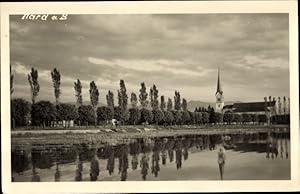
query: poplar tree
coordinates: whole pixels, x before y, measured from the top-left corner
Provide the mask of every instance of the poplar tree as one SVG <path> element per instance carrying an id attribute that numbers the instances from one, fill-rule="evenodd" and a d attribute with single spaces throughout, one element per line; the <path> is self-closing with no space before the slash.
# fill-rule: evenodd
<path id="1" fill-rule="evenodd" d="M 55 67 L 51 73 L 52 80 L 54 89 L 54 93 L 56 101 L 56 105 L 60 104 L 59 103 L 59 98 L 61 93 L 60 89 L 61 81 L 61 76 L 59 71 L 58 71 Z"/>
<path id="2" fill-rule="evenodd" d="M 161 99 L 160 108 L 163 112 L 164 111 L 166 107 L 166 104 L 164 96 L 161 96 Z"/>
<path id="3" fill-rule="evenodd" d="M 185 98 L 183 98 L 182 101 L 182 107 L 183 111 L 188 111 L 187 108 L 187 102 Z"/>
<path id="4" fill-rule="evenodd" d="M 118 98 L 119 106 L 121 110 L 121 119 L 123 122 L 124 124 L 129 118 L 129 114 L 127 109 L 128 103 L 128 97 L 126 92 L 126 88 L 124 80 L 120 80 L 120 90 L 118 90 Z"/>
<path id="5" fill-rule="evenodd" d="M 99 100 L 99 92 L 96 85 L 94 81 L 93 80 L 90 84 L 90 91 L 89 89 L 91 104 L 93 108 L 95 117 L 95 127 L 97 124 L 97 107 Z"/>
<path id="6" fill-rule="evenodd" d="M 37 98 L 40 88 L 40 86 L 38 82 L 38 71 L 33 68 L 32 68 L 30 73 L 28 75 L 28 79 L 31 91 L 32 103 L 33 104 L 35 104 L 36 96 Z"/>
<path id="7" fill-rule="evenodd" d="M 106 94 L 107 105 L 108 107 L 113 108 L 114 108 L 114 96 L 113 92 L 109 90 L 107 96 Z"/>
<path id="8" fill-rule="evenodd" d="M 174 108 L 175 110 L 180 111 L 181 109 L 181 100 L 179 91 L 175 91 L 174 102 Z"/>
<path id="9" fill-rule="evenodd" d="M 173 104 L 171 99 L 169 98 L 168 97 L 167 110 L 167 111 L 171 111 L 173 108 Z"/>
<path id="10" fill-rule="evenodd" d="M 82 96 L 82 85 L 79 79 L 78 78 L 76 82 L 74 82 L 75 95 L 76 99 L 76 105 L 78 109 L 81 105 L 82 106 L 83 101 Z"/>
<path id="11" fill-rule="evenodd" d="M 150 90 L 151 104 L 152 110 L 158 110 L 158 90 L 156 86 L 154 84 Z"/>
<path id="12" fill-rule="evenodd" d="M 137 108 L 137 98 L 136 94 L 132 92 L 131 95 L 131 99 L 130 99 L 132 107 L 133 108 Z"/>
<path id="13" fill-rule="evenodd" d="M 140 91 L 139 100 L 142 107 L 143 108 L 147 108 L 148 103 L 147 99 L 148 95 L 146 89 L 145 83 L 143 83 L 145 82 L 141 83 L 141 87 Z"/>
<path id="14" fill-rule="evenodd" d="M 119 90 L 120 94 L 121 104 L 119 104 L 122 110 L 127 110 L 128 101 L 128 97 L 126 92 L 126 88 L 124 80 L 120 80 L 120 92 Z"/>
<path id="15" fill-rule="evenodd" d="M 81 125 L 81 119 L 80 121 L 79 116 L 80 110 L 79 110 L 82 105 L 83 101 L 82 96 L 82 87 L 81 83 L 79 79 L 78 78 L 76 82 L 74 82 L 74 87 L 76 100 L 76 104 L 78 113 L 78 123 L 80 127 Z"/>

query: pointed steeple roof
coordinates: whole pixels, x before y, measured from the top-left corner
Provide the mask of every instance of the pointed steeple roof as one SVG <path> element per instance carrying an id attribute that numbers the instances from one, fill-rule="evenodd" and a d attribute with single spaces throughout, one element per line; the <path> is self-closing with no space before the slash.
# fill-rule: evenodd
<path id="1" fill-rule="evenodd" d="M 217 88 L 216 95 L 218 93 L 222 94 L 223 92 L 221 87 L 220 74 L 220 67 L 218 67 L 218 77 L 217 84 Z"/>

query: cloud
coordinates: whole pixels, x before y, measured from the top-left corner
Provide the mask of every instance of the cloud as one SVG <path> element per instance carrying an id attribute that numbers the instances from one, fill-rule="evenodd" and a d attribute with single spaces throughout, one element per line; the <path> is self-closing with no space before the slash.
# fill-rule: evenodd
<path id="1" fill-rule="evenodd" d="M 105 103 L 105 95 L 110 88 L 116 93 L 119 86 L 119 80 L 124 79 L 129 92 L 139 93 L 140 82 L 145 82 L 149 88 L 154 84 L 158 86 L 160 94 L 172 97 L 175 89 L 181 91 L 181 95 L 191 100 L 214 101 L 214 96 L 216 84 L 217 69 L 220 65 L 222 82 L 224 89 L 225 99 L 231 100 L 250 101 L 262 99 L 264 95 L 273 95 L 280 96 L 289 94 L 289 49 L 288 14 L 273 14 L 164 14 L 88 15 L 69 15 L 68 20 L 59 22 L 21 20 L 21 15 L 10 16 L 10 43 L 11 63 L 16 74 L 15 79 L 15 97 L 21 97 L 25 95 L 27 89 L 21 89 L 21 85 L 27 87 L 27 75 L 32 67 L 38 69 L 40 77 L 41 86 L 40 99 L 54 99 L 50 73 L 55 67 L 62 73 L 62 100 L 70 101 L 74 99 L 73 81 L 80 79 L 84 86 L 85 99 L 89 99 L 88 89 L 90 81 L 95 80 L 102 93 L 101 100 Z"/>

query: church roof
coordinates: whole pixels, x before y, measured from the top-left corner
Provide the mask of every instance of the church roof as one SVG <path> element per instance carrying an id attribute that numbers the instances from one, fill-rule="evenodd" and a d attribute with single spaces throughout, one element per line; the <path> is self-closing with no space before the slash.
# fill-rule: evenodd
<path id="1" fill-rule="evenodd" d="M 235 103 L 232 105 L 228 105 L 224 106 L 224 109 L 232 109 L 233 112 L 264 112 L 265 110 L 265 102 L 248 102 L 246 103 Z M 274 101 L 269 102 L 268 100 L 267 105 L 269 107 L 274 107 L 276 102 Z"/>

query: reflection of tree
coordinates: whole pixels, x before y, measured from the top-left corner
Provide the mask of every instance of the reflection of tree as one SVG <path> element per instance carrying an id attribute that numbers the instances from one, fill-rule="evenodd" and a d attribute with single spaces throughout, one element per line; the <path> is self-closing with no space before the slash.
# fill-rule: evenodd
<path id="1" fill-rule="evenodd" d="M 132 160 L 131 162 L 133 171 L 134 170 L 136 170 L 138 165 L 138 156 L 141 151 L 141 143 L 139 142 L 136 142 L 132 143 L 128 146 L 130 146 L 130 155 L 132 155 Z"/>
<path id="2" fill-rule="evenodd" d="M 174 153 L 173 149 L 169 149 L 168 151 L 169 159 L 170 162 L 173 162 L 174 158 Z"/>
<path id="3" fill-rule="evenodd" d="M 32 164 L 33 162 L 35 166 L 41 169 L 50 169 L 53 164 L 53 161 L 54 159 L 48 151 L 44 151 L 44 150 L 42 151 L 36 151 L 32 152 Z"/>
<path id="4" fill-rule="evenodd" d="M 152 172 L 156 178 L 158 175 L 159 170 L 160 172 L 159 159 L 160 159 L 159 156 L 159 151 L 157 150 L 153 152 L 152 159 Z"/>
<path id="5" fill-rule="evenodd" d="M 55 178 L 55 182 L 59 182 L 60 181 L 61 173 L 59 169 L 59 165 L 60 164 L 56 163 L 56 171 L 54 176 Z"/>
<path id="6" fill-rule="evenodd" d="M 273 154 L 274 152 L 276 159 L 278 156 L 278 138 L 275 136 L 274 135 L 273 146 L 272 144 L 273 150 Z"/>
<path id="7" fill-rule="evenodd" d="M 126 181 L 127 177 L 128 161 L 128 145 L 122 145 L 121 148 L 121 152 L 119 158 L 119 173 L 121 173 L 121 181 Z"/>
<path id="8" fill-rule="evenodd" d="M 135 170 L 137 169 L 138 163 L 138 155 L 133 155 L 132 158 L 132 163 L 131 161 L 132 165 L 132 169 Z"/>
<path id="9" fill-rule="evenodd" d="M 176 152 L 176 164 L 177 170 L 181 168 L 182 164 L 182 150 L 180 149 L 176 149 L 175 154 Z"/>
<path id="10" fill-rule="evenodd" d="M 176 151 L 175 149 L 176 159 L 176 164 L 177 170 L 181 168 L 182 164 L 182 144 L 180 140 L 177 140 L 175 146 Z"/>
<path id="11" fill-rule="evenodd" d="M 283 158 L 283 134 L 281 134 L 280 143 L 280 157 Z"/>
<path id="12" fill-rule="evenodd" d="M 165 165 L 166 165 L 167 155 L 167 154 L 166 150 L 163 150 L 162 153 L 161 158 L 162 156 L 162 164 Z"/>
<path id="13" fill-rule="evenodd" d="M 20 150 L 22 151 L 13 150 L 11 154 L 12 164 L 12 171 L 16 172 L 20 174 L 22 174 L 22 172 L 30 168 L 29 167 L 30 162 L 29 158 L 26 154 L 25 150 Z"/>
<path id="14" fill-rule="evenodd" d="M 31 182 L 40 182 L 40 175 L 39 177 L 38 173 L 35 168 L 35 165 L 33 165 L 32 171 L 32 175 Z"/>
<path id="15" fill-rule="evenodd" d="M 142 156 L 142 158 L 140 162 L 141 172 L 143 180 L 146 180 L 146 177 L 148 173 L 149 165 L 149 160 L 148 156 L 144 153 Z"/>
<path id="16" fill-rule="evenodd" d="M 82 174 L 83 166 L 82 162 L 80 158 L 80 155 L 78 154 L 76 162 L 76 168 L 75 177 L 75 181 L 81 181 L 82 179 Z"/>
<path id="17" fill-rule="evenodd" d="M 90 175 L 90 180 L 92 181 L 96 181 L 98 176 L 99 176 L 100 171 L 99 164 L 98 159 L 97 161 L 96 155 L 92 158 L 91 162 Z"/>
<path id="18" fill-rule="evenodd" d="M 110 175 L 114 172 L 115 158 L 114 149 L 110 149 L 110 151 L 107 162 L 107 167 L 106 167 Z"/>
<path id="19" fill-rule="evenodd" d="M 210 148 L 209 147 L 210 143 L 210 139 L 208 135 L 203 136 L 204 140 L 203 138 L 204 142 L 204 149 Z"/>
<path id="20" fill-rule="evenodd" d="M 170 163 L 173 162 L 174 158 L 174 153 L 173 151 L 175 142 L 174 139 L 169 138 L 167 142 L 166 141 L 165 149 L 169 150 L 168 151 L 169 161 Z"/>
<path id="21" fill-rule="evenodd" d="M 188 149 L 191 147 L 192 143 L 191 138 L 185 138 L 183 141 L 184 150 L 183 151 L 184 160 L 187 160 L 188 158 Z"/>
<path id="22" fill-rule="evenodd" d="M 188 158 L 188 149 L 186 148 L 184 148 L 183 152 L 184 160 L 187 160 Z"/>
<path id="23" fill-rule="evenodd" d="M 204 145 L 203 136 L 199 136 L 197 137 L 196 138 L 196 148 L 202 150 L 204 149 Z"/>
<path id="24" fill-rule="evenodd" d="M 209 135 L 208 140 L 209 138 L 209 148 L 210 150 L 214 150 L 216 147 L 216 135 Z"/>
<path id="25" fill-rule="evenodd" d="M 72 149 L 68 148 L 62 148 L 56 149 L 56 158 L 57 158 L 56 162 L 59 162 L 61 164 L 65 164 L 69 163 L 74 162 L 76 161 L 77 153 L 75 149 L 75 147 L 71 148 Z"/>
<path id="26" fill-rule="evenodd" d="M 288 151 L 288 139 L 287 138 L 283 138 L 285 139 L 285 149 L 286 153 L 286 157 L 287 159 L 289 154 Z"/>

